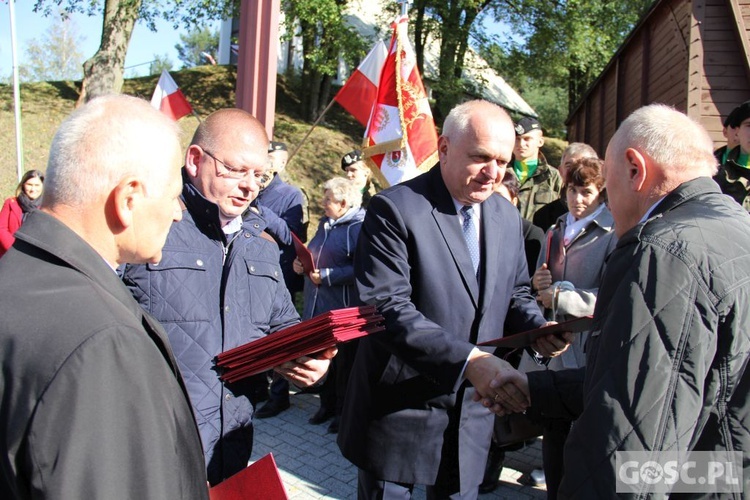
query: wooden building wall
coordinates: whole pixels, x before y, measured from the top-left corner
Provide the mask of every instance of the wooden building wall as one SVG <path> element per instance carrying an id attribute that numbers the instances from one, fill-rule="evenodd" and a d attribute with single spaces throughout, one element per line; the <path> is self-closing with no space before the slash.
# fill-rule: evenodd
<path id="1" fill-rule="evenodd" d="M 602 156 L 609 140 L 620 123 L 634 110 L 644 105 L 657 102 L 671 105 L 702 122 L 717 143 L 723 142 L 721 121 L 733 107 L 750 98 L 750 0 L 663 0 L 657 2 L 640 22 L 568 118 L 568 140 L 590 143 Z"/>

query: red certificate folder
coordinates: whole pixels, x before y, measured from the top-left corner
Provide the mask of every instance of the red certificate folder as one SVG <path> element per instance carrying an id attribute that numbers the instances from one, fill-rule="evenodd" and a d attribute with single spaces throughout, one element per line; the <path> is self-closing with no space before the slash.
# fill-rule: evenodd
<path id="1" fill-rule="evenodd" d="M 285 362 L 330 348 L 341 342 L 346 342 L 366 335 L 384 330 L 383 319 L 374 306 L 362 306 L 335 310 L 327 312 L 262 338 L 219 354 L 216 359 L 216 364 L 220 371 L 220 379 L 230 383 L 268 370 Z"/>
<path id="2" fill-rule="evenodd" d="M 288 500 L 288 498 L 272 454 L 270 453 L 246 468 L 217 485 L 209 489 L 209 500 Z"/>
<path id="3" fill-rule="evenodd" d="M 314 270 L 315 268 L 313 261 L 313 257 L 311 253 L 302 241 L 293 233 L 291 233 L 293 239 L 293 243 L 296 251 L 297 256 L 301 262 L 303 266 L 305 274 L 308 274 Z"/>
<path id="4" fill-rule="evenodd" d="M 529 346 L 535 340 L 540 337 L 552 334 L 567 332 L 579 333 L 591 329 L 593 322 L 593 316 L 586 316 L 552 325 L 538 328 L 488 341 L 478 344 L 480 346 L 494 346 L 508 348 L 516 348 Z"/>

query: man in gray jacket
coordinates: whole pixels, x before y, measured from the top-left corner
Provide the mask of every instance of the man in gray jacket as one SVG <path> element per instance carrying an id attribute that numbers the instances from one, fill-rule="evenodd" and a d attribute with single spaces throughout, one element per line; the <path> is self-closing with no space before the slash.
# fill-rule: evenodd
<path id="1" fill-rule="evenodd" d="M 158 262 L 171 223 L 180 219 L 180 148 L 176 124 L 144 101 L 120 95 L 99 98 L 78 109 L 62 123 L 52 142 L 42 208 L 30 215 L 16 234 L 16 243 L 0 261 L 0 456 L 0 499 L 195 499 L 208 498 L 200 439 L 183 381 L 162 327 L 139 307 L 117 277 L 114 267 L 125 262 Z"/>
<path id="2" fill-rule="evenodd" d="M 587 365 L 584 379 L 581 372 L 543 372 L 527 374 L 531 405 L 530 412 L 550 417 L 561 415 L 577 418 L 566 443 L 564 476 L 560 489 L 560 498 L 612 498 L 618 493 L 652 493 L 666 486 L 662 476 L 634 478 L 617 464 L 625 452 L 648 452 L 651 460 L 659 464 L 664 451 L 683 453 L 697 451 L 729 452 L 750 450 L 750 376 L 747 372 L 750 347 L 750 217 L 743 208 L 721 192 L 710 177 L 717 171 L 710 137 L 700 125 L 675 110 L 662 105 L 651 105 L 634 112 L 621 126 L 609 144 L 604 167 L 609 201 L 619 241 L 608 262 L 596 303 L 594 330 L 587 346 Z M 689 471 L 696 484 L 680 484 L 696 496 L 731 492 L 732 481 L 711 483 L 697 466 Z M 750 474 L 750 461 L 746 452 L 742 463 L 734 462 L 734 478 L 743 468 L 746 491 Z M 567 390 L 578 394 L 575 405 L 564 405 L 559 393 Z M 635 482 L 629 489 L 622 478 Z"/>

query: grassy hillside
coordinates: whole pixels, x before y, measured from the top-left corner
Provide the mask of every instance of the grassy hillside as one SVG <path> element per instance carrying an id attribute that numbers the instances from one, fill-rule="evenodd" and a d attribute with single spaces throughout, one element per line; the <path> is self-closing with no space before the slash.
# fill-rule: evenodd
<path id="1" fill-rule="evenodd" d="M 321 197 L 320 186 L 330 177 L 344 174 L 340 169 L 340 156 L 359 145 L 364 131 L 361 125 L 354 120 L 339 105 L 334 105 L 326 116 L 324 122 L 317 127 L 289 165 L 285 175 L 289 181 L 303 188 L 310 198 L 311 220 L 310 229 L 314 231 L 321 213 L 318 203 Z M 75 108 L 80 82 L 60 81 L 25 84 L 21 86 L 24 168 L 45 170 L 52 136 L 62 121 Z M 228 66 L 203 66 L 171 73 L 173 77 L 198 114 L 203 117 L 220 108 L 234 106 L 235 96 L 236 68 Z M 12 194 L 17 182 L 14 120 L 12 86 L 0 85 L 0 143 L 5 146 L 0 151 L 0 201 Z M 286 142 L 293 151 L 312 126 L 300 118 L 301 103 L 286 81 L 280 77 L 278 84 L 274 139 Z M 126 80 L 123 93 L 150 99 L 159 76 L 150 76 Z M 543 149 L 550 164 L 557 165 L 565 142 L 555 139 L 548 139 Z M 179 120 L 184 132 L 182 140 L 186 147 L 199 122 L 193 115 Z"/>
<path id="2" fill-rule="evenodd" d="M 340 169 L 340 157 L 360 144 L 364 129 L 336 104 L 327 114 L 324 123 L 316 128 L 287 168 L 286 179 L 305 189 L 310 198 L 313 224 L 314 229 L 320 213 L 317 202 L 320 198 L 320 185 L 332 176 L 344 174 Z M 62 121 L 74 108 L 81 82 L 60 81 L 25 84 L 21 86 L 24 168 L 45 170 L 52 136 Z M 202 118 L 218 108 L 234 106 L 235 96 L 236 68 L 227 66 L 204 66 L 172 73 L 173 77 L 196 111 Z M 5 147 L 0 150 L 0 195 L 3 199 L 12 194 L 17 182 L 14 119 L 12 86 L 0 85 L 0 141 Z M 277 110 L 275 126 L 275 140 L 284 141 L 293 150 L 310 128 L 310 124 L 302 121 L 299 112 L 301 104 L 284 80 L 279 79 L 277 91 Z M 152 76 L 126 80 L 123 93 L 150 99 L 159 77 Z M 183 144 L 187 145 L 198 123 L 197 118 L 190 116 L 179 120 L 184 131 Z"/>

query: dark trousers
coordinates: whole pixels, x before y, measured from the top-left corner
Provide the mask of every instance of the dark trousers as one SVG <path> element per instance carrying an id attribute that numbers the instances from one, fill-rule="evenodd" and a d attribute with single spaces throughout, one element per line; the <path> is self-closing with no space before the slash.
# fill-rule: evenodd
<path id="1" fill-rule="evenodd" d="M 359 469 L 358 478 L 358 500 L 410 500 L 412 496 L 414 485 L 379 480 L 369 472 Z M 476 491 L 468 496 L 461 496 L 459 492 L 450 493 L 442 490 L 439 486 L 426 486 L 426 496 L 427 500 L 469 500 L 478 498 Z"/>
<path id="2" fill-rule="evenodd" d="M 563 453 L 565 442 L 571 427 L 571 422 L 562 420 L 549 420 L 544 423 L 543 443 L 542 444 L 543 462 L 548 500 L 556 500 L 564 470 Z"/>

